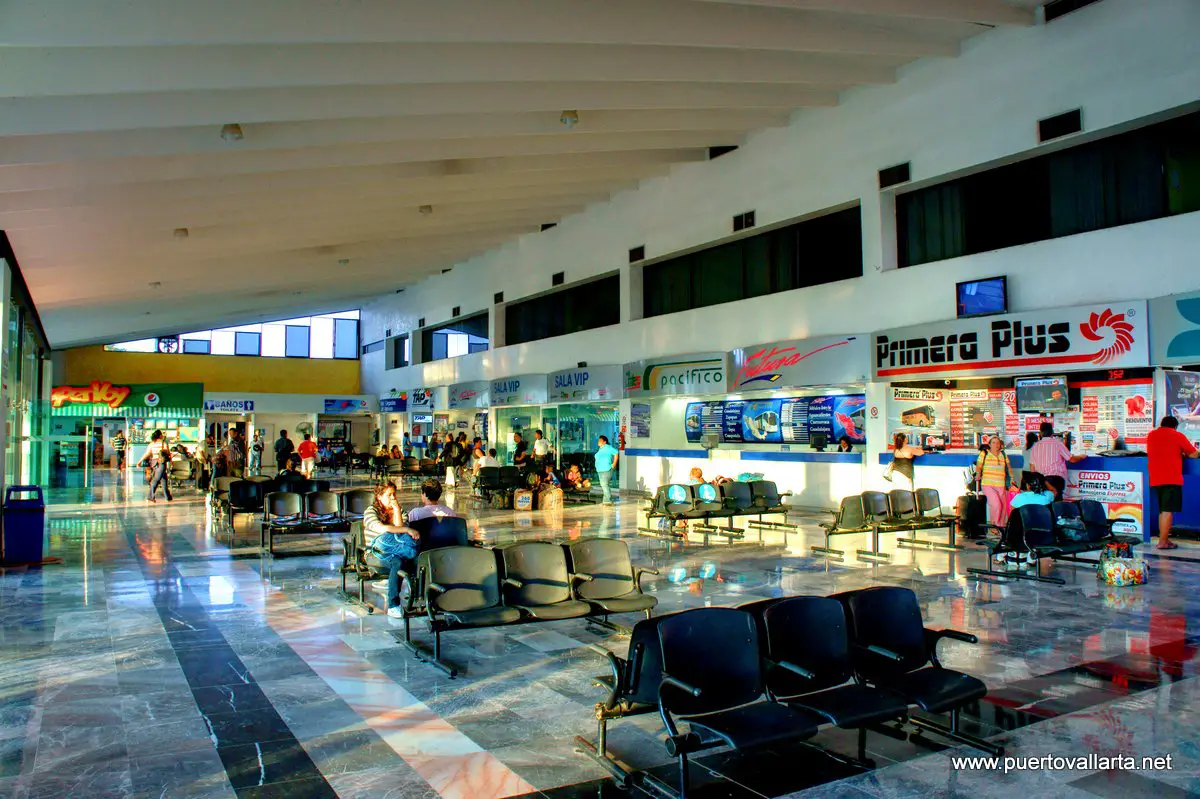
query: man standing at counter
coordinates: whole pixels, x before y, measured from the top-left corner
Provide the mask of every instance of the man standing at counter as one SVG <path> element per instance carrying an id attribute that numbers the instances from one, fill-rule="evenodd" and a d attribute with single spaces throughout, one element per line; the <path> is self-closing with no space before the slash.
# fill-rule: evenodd
<path id="1" fill-rule="evenodd" d="M 1043 476 L 1045 483 L 1055 491 L 1057 500 L 1062 500 L 1065 489 L 1068 464 L 1083 461 L 1084 455 L 1073 456 L 1062 440 L 1054 436 L 1053 424 L 1043 421 L 1040 426 L 1040 439 L 1030 451 L 1030 464 L 1026 468 Z"/>
<path id="2" fill-rule="evenodd" d="M 1178 429 L 1178 420 L 1169 414 L 1161 420 L 1159 427 L 1149 433 L 1147 440 L 1149 483 L 1155 493 L 1159 508 L 1158 528 L 1159 532 L 1158 549 L 1175 549 L 1179 546 L 1169 540 L 1174 514 L 1182 511 L 1183 492 L 1182 458 L 1198 458 L 1198 452 L 1192 444 Z"/>

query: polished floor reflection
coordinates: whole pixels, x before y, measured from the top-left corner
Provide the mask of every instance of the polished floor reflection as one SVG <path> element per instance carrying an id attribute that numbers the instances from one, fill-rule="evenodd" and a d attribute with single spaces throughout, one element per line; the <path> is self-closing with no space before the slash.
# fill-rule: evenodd
<path id="1" fill-rule="evenodd" d="M 573 737 L 593 734 L 592 707 L 602 696 L 591 680 L 606 669 L 593 644 L 624 653 L 628 638 L 570 621 L 449 634 L 444 649 L 466 672 L 453 681 L 396 645 L 398 621 L 362 612 L 339 593 L 340 542 L 329 536 L 283 542 L 277 558 L 260 556 L 255 521 L 240 516 L 235 534 L 212 530 L 202 499 L 184 490 L 174 503 L 145 504 L 143 486 L 109 485 L 51 496 L 49 552 L 64 558 L 62 566 L 5 570 L 0 583 L 0 797 L 447 797 L 477 799 L 511 796 L 626 797 L 574 748 Z M 732 546 L 694 536 L 687 545 L 637 535 L 636 501 L 534 514 L 490 511 L 461 494 L 453 499 L 485 542 L 619 535 L 630 542 L 635 562 L 661 570 L 647 583 L 665 610 L 706 605 L 729 605 L 780 594 L 825 594 L 873 584 L 903 585 L 917 591 L 928 625 L 974 631 L 981 645 L 943 643 L 944 662 L 983 678 L 992 692 L 968 717 L 969 731 L 1000 737 L 1013 755 L 1172 754 L 1171 771 L 1040 770 L 1004 773 L 956 768 L 952 758 L 973 752 L 870 736 L 875 771 L 857 774 L 806 751 L 769 751 L 751 759 L 719 751 L 696 762 L 697 797 L 1200 796 L 1199 548 L 1186 543 L 1168 559 L 1148 554 L 1152 583 L 1124 590 L 1099 584 L 1089 567 L 1054 567 L 1067 586 L 966 581 L 966 567 L 982 563 L 982 551 L 972 545 L 962 554 L 898 549 L 884 536 L 889 564 L 831 563 L 808 555 L 819 517 L 800 517 L 801 533 L 750 533 L 751 543 Z M 612 724 L 609 748 L 632 766 L 671 768 L 652 714 Z M 831 748 L 853 751 L 854 735 L 834 731 L 815 740 Z"/>

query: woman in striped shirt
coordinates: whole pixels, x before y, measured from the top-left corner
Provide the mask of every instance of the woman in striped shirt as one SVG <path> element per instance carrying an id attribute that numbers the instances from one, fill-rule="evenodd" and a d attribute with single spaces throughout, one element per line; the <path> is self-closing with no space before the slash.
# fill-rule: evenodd
<path id="1" fill-rule="evenodd" d="M 980 453 L 976 463 L 976 480 L 986 498 L 990 523 L 1002 528 L 1006 525 L 1009 513 L 1009 489 L 1012 484 L 1012 477 L 1007 456 L 1003 450 L 1003 440 L 998 434 L 989 439 L 986 450 Z"/>

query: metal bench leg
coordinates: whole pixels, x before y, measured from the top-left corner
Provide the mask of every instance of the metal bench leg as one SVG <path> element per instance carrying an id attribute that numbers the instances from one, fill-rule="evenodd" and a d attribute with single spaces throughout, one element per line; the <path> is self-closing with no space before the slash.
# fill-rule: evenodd
<path id="1" fill-rule="evenodd" d="M 960 710 L 956 708 L 950 711 L 950 727 L 933 721 L 915 716 L 910 718 L 911 723 L 920 730 L 927 730 L 937 735 L 984 751 L 995 757 L 1001 757 L 1004 753 L 1004 747 L 960 731 Z"/>
<path id="2" fill-rule="evenodd" d="M 865 550 L 857 550 L 857 557 L 861 560 L 867 560 L 877 562 L 881 561 L 885 562 L 890 560 L 890 555 L 880 552 L 880 541 L 879 537 L 880 533 L 879 526 L 872 527 L 872 543 L 873 549 L 869 551 Z"/>

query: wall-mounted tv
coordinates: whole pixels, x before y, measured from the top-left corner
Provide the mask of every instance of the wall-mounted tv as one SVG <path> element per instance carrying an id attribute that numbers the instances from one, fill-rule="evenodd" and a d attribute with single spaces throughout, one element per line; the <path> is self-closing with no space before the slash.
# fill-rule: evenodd
<path id="1" fill-rule="evenodd" d="M 1068 383 L 1066 376 L 1053 376 L 1051 377 L 1021 378 L 1015 379 L 1015 388 L 1017 409 L 1018 413 L 1062 413 L 1067 411 L 1069 406 Z"/>
<path id="2" fill-rule="evenodd" d="M 957 318 L 964 318 L 1007 313 L 1007 284 L 1005 276 L 956 283 Z"/>

